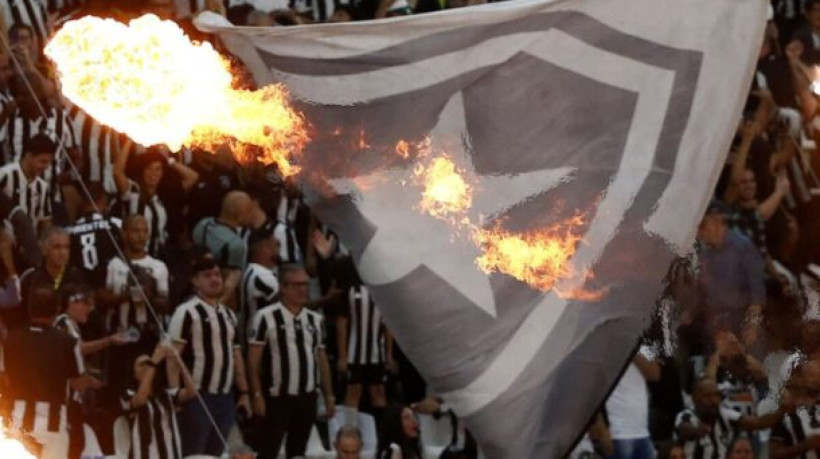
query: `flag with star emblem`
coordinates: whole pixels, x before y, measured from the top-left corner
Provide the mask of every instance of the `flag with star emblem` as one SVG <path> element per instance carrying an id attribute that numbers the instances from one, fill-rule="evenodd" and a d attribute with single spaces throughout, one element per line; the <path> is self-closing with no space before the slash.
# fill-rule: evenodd
<path id="1" fill-rule="evenodd" d="M 563 1 L 518 1 L 374 22 L 283 28 L 235 28 L 200 17 L 199 26 L 217 33 L 262 84 L 285 83 L 312 126 L 312 141 L 300 160 L 302 182 L 315 213 L 341 237 L 383 313 L 388 327 L 434 391 L 454 407 L 489 458 L 553 458 L 568 453 L 624 368 L 649 317 L 669 262 L 688 248 L 728 150 L 750 82 L 765 22 L 766 2 L 757 0 L 567 0 Z M 567 264 L 592 271 L 580 288 L 605 293 L 601 298 L 570 297 L 534 287 L 503 272 L 485 273 L 475 264 L 483 249 L 468 237 L 459 237 L 458 225 L 419 210 L 423 187 L 414 171 L 424 156 L 395 148 L 404 142 L 415 146 L 427 139 L 433 155 L 446 154 L 473 188 L 472 203 L 465 217 L 485 228 L 501 225 L 506 231 L 526 233 L 583 214 L 582 241 Z"/>

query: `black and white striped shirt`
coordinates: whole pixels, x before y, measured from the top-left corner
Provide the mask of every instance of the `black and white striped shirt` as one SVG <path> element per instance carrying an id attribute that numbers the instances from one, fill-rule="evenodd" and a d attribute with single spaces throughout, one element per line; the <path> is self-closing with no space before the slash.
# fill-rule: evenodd
<path id="1" fill-rule="evenodd" d="M 30 119 L 24 116 L 19 108 L 0 130 L 0 139 L 4 140 L 6 161 L 10 162 L 19 160 L 22 156 L 29 140 L 39 133 L 45 133 L 52 137 L 53 141 L 59 146 L 54 155 L 52 166 L 45 172 L 43 177 L 49 184 L 53 199 L 57 202 L 62 201 L 61 188 L 58 183 L 59 176 L 63 171 L 70 170 L 67 160 L 67 150 L 75 147 L 73 128 L 70 123 L 68 114 L 64 109 L 51 107 L 47 109 L 47 117 L 40 116 Z"/>
<path id="2" fill-rule="evenodd" d="M 719 414 L 711 428 L 711 432 L 697 439 L 684 442 L 684 449 L 687 459 L 717 459 L 726 457 L 727 451 L 735 435 L 735 424 L 742 416 L 740 412 L 721 406 L 719 410 Z M 677 415 L 675 422 L 676 431 L 675 435 L 677 440 L 677 430 L 681 424 L 686 423 L 696 427 L 703 423 L 692 409 L 685 409 Z"/>
<path id="3" fill-rule="evenodd" d="M 349 314 L 347 355 L 349 364 L 362 365 L 374 364 L 381 365 L 386 361 L 385 350 L 385 327 L 382 320 L 380 311 L 376 306 L 367 287 L 360 285 L 349 288 L 348 297 L 348 308 Z"/>
<path id="4" fill-rule="evenodd" d="M 317 351 L 324 346 L 322 317 L 319 313 L 303 308 L 295 316 L 280 302 L 259 310 L 253 320 L 254 331 L 249 343 L 253 345 L 266 346 L 270 352 L 271 364 L 271 386 L 268 393 L 272 396 L 290 395 L 295 396 L 313 393 L 318 387 Z"/>
<path id="5" fill-rule="evenodd" d="M 2 14 L 7 29 L 17 24 L 22 24 L 30 26 L 34 31 L 35 36 L 39 41 L 40 47 L 44 46 L 48 37 L 51 32 L 48 27 L 47 3 L 46 0 L 5 0 L 0 3 L 0 14 Z"/>
<path id="6" fill-rule="evenodd" d="M 783 419 L 780 424 L 773 429 L 771 433 L 770 442 L 777 442 L 789 447 L 796 446 L 812 436 L 820 435 L 820 406 L 815 405 L 810 407 L 799 407 L 795 412 L 787 414 Z M 799 456 L 800 459 L 820 459 L 820 450 L 811 450 Z"/>
<path id="7" fill-rule="evenodd" d="M 135 409 L 131 407 L 131 400 L 136 392 L 129 389 L 122 398 L 121 403 L 129 422 L 131 433 L 131 442 L 128 459 L 182 459 L 180 436 L 176 414 L 178 402 L 179 388 L 173 388 L 149 397 L 145 405 Z"/>
<path id="8" fill-rule="evenodd" d="M 280 197 L 276 212 L 276 221 L 292 227 L 295 225 L 298 212 L 303 204 L 301 198 L 297 197 L 289 197 L 284 190 Z"/>
<path id="9" fill-rule="evenodd" d="M 298 242 L 295 230 L 290 226 L 282 222 L 278 222 L 274 228 L 273 235 L 279 243 L 280 252 L 279 255 L 279 261 L 284 264 L 295 263 L 301 263 L 303 258 L 301 249 Z"/>
<path id="10" fill-rule="evenodd" d="M 5 341 L 2 366 L 8 377 L 10 383 L 4 393 L 4 397 L 13 402 L 11 419 L 13 426 L 26 432 L 66 432 L 67 425 L 66 408 L 70 380 L 85 372 L 84 364 L 77 340 L 60 331 L 50 327 L 32 326 L 26 329 L 12 330 Z"/>
<path id="11" fill-rule="evenodd" d="M 43 220 L 51 218 L 52 212 L 52 201 L 48 183 L 41 177 L 35 177 L 30 182 L 23 172 L 19 162 L 15 161 L 0 168 L 0 191 L 29 216 L 34 225 Z"/>
<path id="12" fill-rule="evenodd" d="M 222 305 L 211 306 L 196 295 L 177 307 L 172 316 L 169 328 L 169 336 L 177 342 L 186 344 L 181 358 L 191 372 L 197 389 L 210 394 L 229 394 L 234 384 L 234 350 L 239 346 L 236 317 L 232 311 Z"/>
<path id="13" fill-rule="evenodd" d="M 124 148 L 129 144 L 123 141 L 118 133 L 109 127 L 98 122 L 84 111 L 75 105 L 69 105 L 68 111 L 74 136 L 74 142 L 80 151 L 83 162 L 82 173 L 83 179 L 89 183 L 101 183 L 106 193 L 116 194 L 116 186 L 113 174 L 113 165 L 118 149 Z"/>
<path id="14" fill-rule="evenodd" d="M 240 323 L 242 327 L 243 338 L 250 335 L 253 327 L 252 320 L 259 309 L 266 306 L 274 303 L 277 299 L 279 292 L 279 284 L 277 279 L 272 270 L 255 263 L 249 263 L 244 272 L 241 280 L 240 299 L 241 310 L 240 319 Z"/>
<path id="15" fill-rule="evenodd" d="M 118 197 L 112 205 L 111 209 L 111 213 L 124 219 L 130 215 L 136 214 L 143 215 L 146 219 L 149 229 L 149 234 L 148 251 L 153 256 L 159 256 L 167 240 L 167 235 L 168 215 L 164 205 L 157 194 L 155 194 L 145 202 L 141 196 L 141 189 L 138 183 L 130 179 L 127 190 Z"/>

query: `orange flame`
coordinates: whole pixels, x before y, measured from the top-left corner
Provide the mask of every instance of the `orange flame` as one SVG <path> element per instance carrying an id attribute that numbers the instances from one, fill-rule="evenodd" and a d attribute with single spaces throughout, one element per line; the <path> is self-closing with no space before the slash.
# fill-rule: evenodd
<path id="1" fill-rule="evenodd" d="M 475 232 L 475 238 L 484 253 L 475 261 L 480 269 L 487 273 L 495 271 L 503 272 L 543 291 L 551 290 L 559 280 L 570 278 L 574 273 L 569 262 L 582 239 L 578 232 L 583 222 L 581 216 L 576 216 L 549 228 L 522 234 L 514 234 L 498 228 L 490 230 L 482 229 Z"/>
<path id="2" fill-rule="evenodd" d="M 606 294 L 606 290 L 592 291 L 579 287 L 562 287 L 562 281 L 588 280 L 591 276 L 590 272 L 576 273 L 571 264 L 571 260 L 582 240 L 581 232 L 584 222 L 581 213 L 546 229 L 520 234 L 510 232 L 497 227 L 491 230 L 485 229 L 470 221 L 467 214 L 472 206 L 473 186 L 464 178 L 463 174 L 445 154 L 427 163 L 418 163 L 414 170 L 415 176 L 424 187 L 418 209 L 430 215 L 449 222 L 457 229 L 465 229 L 482 253 L 475 261 L 478 267 L 486 273 L 502 272 L 543 291 L 553 291 L 562 298 L 590 301 L 598 301 Z M 400 142 L 396 146 L 396 151 L 401 155 L 409 144 Z"/>
<path id="3" fill-rule="evenodd" d="M 410 144 L 404 140 L 400 140 L 395 147 L 396 153 L 404 159 L 408 159 L 410 155 Z"/>
<path id="4" fill-rule="evenodd" d="M 271 85 L 256 91 L 233 89 L 229 62 L 207 43 L 193 43 L 174 22 L 161 20 L 152 14 L 131 21 L 128 26 L 110 19 L 89 17 L 67 22 L 45 48 L 45 54 L 55 62 L 64 94 L 92 116 L 145 146 L 164 144 L 176 152 L 181 146 L 199 147 L 212 150 L 225 143 L 239 149 L 241 159 L 252 155 L 265 164 L 276 163 L 285 176 L 299 171 L 289 160 L 303 149 L 308 140 L 306 120 L 290 104 L 288 93 L 282 85 Z"/>
<path id="5" fill-rule="evenodd" d="M 21 442 L 8 435 L 5 428 L 0 428 L 0 457 L 11 459 L 35 459 L 35 456 L 28 451 Z"/>
<path id="6" fill-rule="evenodd" d="M 420 163 L 415 167 L 414 172 L 424 185 L 421 202 L 419 204 L 419 210 L 437 218 L 445 218 L 449 216 L 464 214 L 472 205 L 472 187 L 462 176 L 452 161 L 444 155 L 433 159 L 426 167 Z"/>

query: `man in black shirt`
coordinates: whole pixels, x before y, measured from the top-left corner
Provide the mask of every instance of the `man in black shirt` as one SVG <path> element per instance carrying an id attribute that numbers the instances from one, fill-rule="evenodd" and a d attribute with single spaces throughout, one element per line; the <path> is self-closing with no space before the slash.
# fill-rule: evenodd
<path id="1" fill-rule="evenodd" d="M 41 458 L 63 459 L 68 457 L 68 435 L 66 415 L 67 388 L 82 389 L 91 386 L 91 380 L 81 376 L 85 371 L 78 341 L 67 334 L 50 327 L 59 309 L 59 298 L 52 289 L 42 285 L 31 291 L 31 323 L 29 327 L 11 331 L 4 345 L 3 369 L 9 383 L 3 395 L 10 406 L 12 426 L 42 445 Z"/>
<path id="2" fill-rule="evenodd" d="M 21 293 L 24 313 L 30 308 L 32 291 L 40 286 L 48 286 L 56 292 L 61 293 L 64 286 L 86 284 L 83 273 L 68 264 L 70 251 L 70 238 L 68 233 L 62 228 L 54 226 L 46 230 L 40 238 L 41 246 L 44 256 L 42 264 L 35 268 L 31 268 L 22 274 L 20 278 L 21 286 Z M 14 324 L 9 324 L 10 329 Z"/>
<path id="3" fill-rule="evenodd" d="M 71 265 L 85 272 L 87 279 L 92 285 L 101 286 L 105 284 L 108 262 L 117 255 L 115 242 L 118 237 L 122 223 L 119 218 L 110 217 L 102 214 L 108 206 L 108 198 L 101 185 L 92 184 L 88 187 L 94 201 L 85 201 L 82 216 L 72 225 L 66 228 L 67 232 L 71 235 L 70 258 Z"/>

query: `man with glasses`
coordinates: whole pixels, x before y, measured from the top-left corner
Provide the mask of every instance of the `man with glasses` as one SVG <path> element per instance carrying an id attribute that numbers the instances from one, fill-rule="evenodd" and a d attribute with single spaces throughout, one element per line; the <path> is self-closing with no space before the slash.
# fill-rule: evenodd
<path id="1" fill-rule="evenodd" d="M 304 454 L 311 429 L 317 413 L 317 390 L 320 385 L 325 397 L 328 418 L 333 416 L 335 403 L 330 377 L 330 369 L 325 350 L 323 331 L 323 317 L 318 313 L 307 309 L 309 277 L 304 269 L 298 265 L 286 264 L 280 268 L 281 301 L 257 311 L 253 321 L 253 332 L 249 339 L 248 359 L 254 414 L 262 419 L 261 431 L 266 432 L 265 436 L 257 440 L 256 449 L 261 452 L 260 459 L 276 458 L 285 433 L 287 433 L 286 458 L 293 458 Z M 269 365 L 264 365 L 262 359 L 267 350 L 270 360 Z M 263 374 L 262 367 L 270 367 L 269 374 Z"/>

